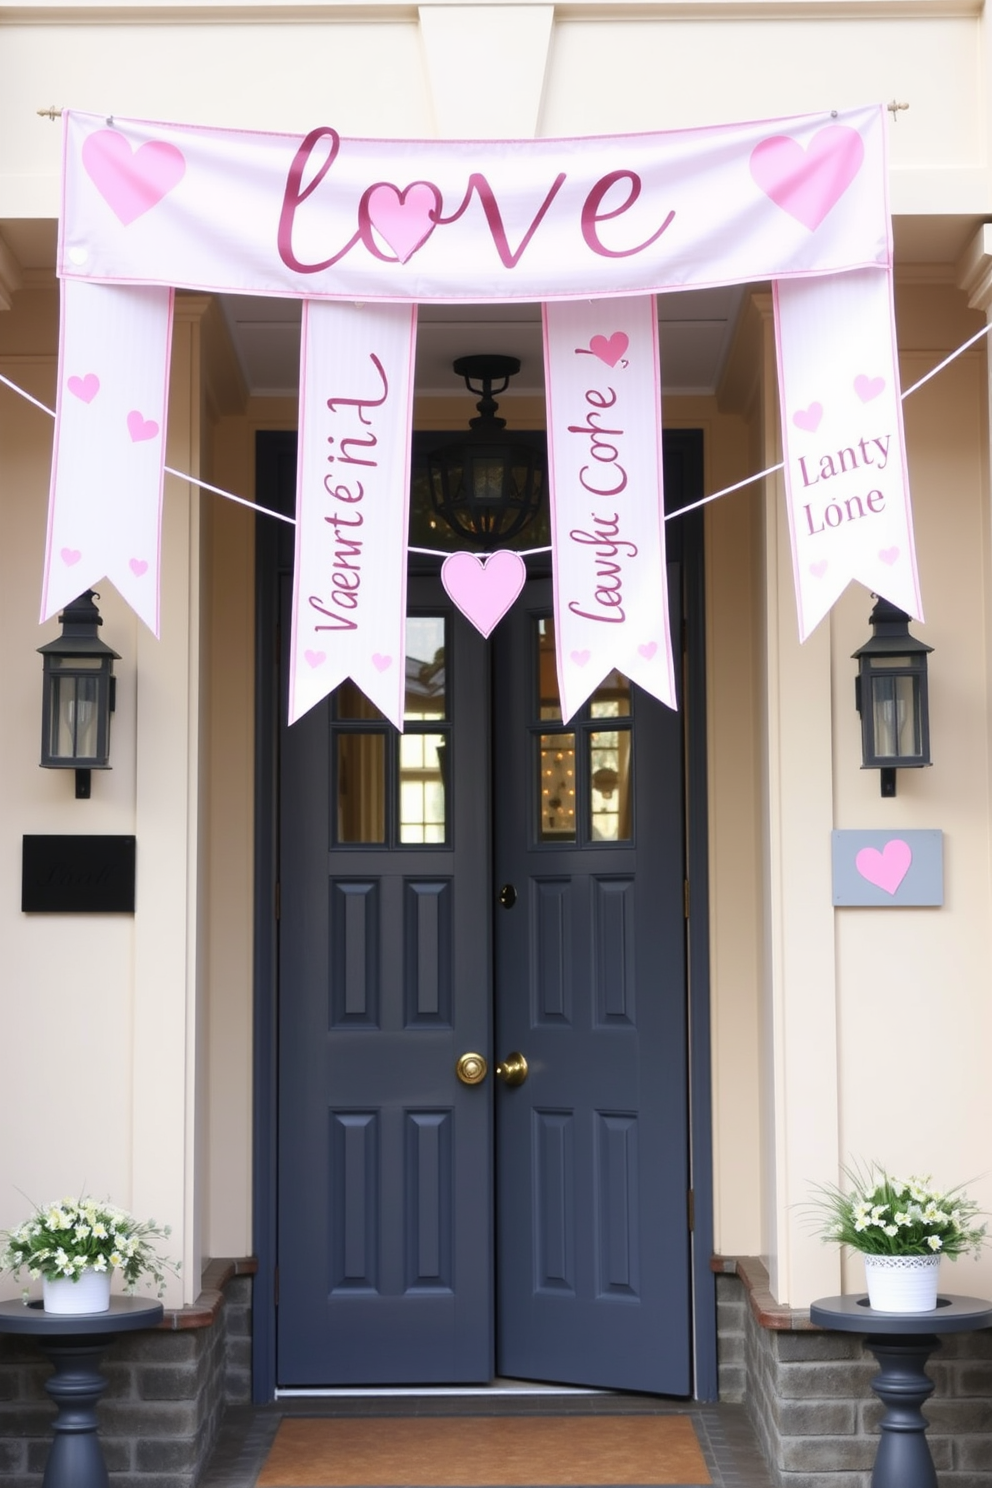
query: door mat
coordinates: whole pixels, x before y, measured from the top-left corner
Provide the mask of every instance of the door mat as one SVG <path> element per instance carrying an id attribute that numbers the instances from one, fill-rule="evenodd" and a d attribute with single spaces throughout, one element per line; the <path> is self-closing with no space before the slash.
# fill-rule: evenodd
<path id="1" fill-rule="evenodd" d="M 605 1488 L 609 1485 L 648 1485 L 653 1488 L 712 1484 L 690 1416 L 682 1415 L 657 1416 L 376 1419 L 289 1418 L 282 1421 L 256 1488 L 535 1488 Z"/>

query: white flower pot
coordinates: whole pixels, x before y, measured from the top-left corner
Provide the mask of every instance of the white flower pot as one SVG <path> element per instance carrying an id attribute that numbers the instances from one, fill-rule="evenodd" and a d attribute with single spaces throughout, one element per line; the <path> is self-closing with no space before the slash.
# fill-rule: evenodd
<path id="1" fill-rule="evenodd" d="M 864 1258 L 869 1304 L 873 1310 L 891 1313 L 920 1313 L 935 1310 L 937 1303 L 938 1276 L 941 1257 L 937 1254 L 926 1256 L 876 1256 L 865 1254 Z"/>
<path id="2" fill-rule="evenodd" d="M 61 1278 L 53 1281 L 43 1278 L 43 1306 L 46 1313 L 69 1315 L 101 1313 L 109 1311 L 110 1301 L 111 1269 L 101 1272 L 88 1268 L 81 1273 L 78 1279 Z"/>

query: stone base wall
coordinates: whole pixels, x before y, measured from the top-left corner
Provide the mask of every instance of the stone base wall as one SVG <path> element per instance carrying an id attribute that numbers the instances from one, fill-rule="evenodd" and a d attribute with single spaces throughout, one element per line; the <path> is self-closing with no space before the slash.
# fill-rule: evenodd
<path id="1" fill-rule="evenodd" d="M 881 1407 L 869 1386 L 878 1364 L 857 1335 L 813 1330 L 806 1314 L 779 1308 L 762 1288 L 762 1268 L 751 1261 L 739 1264 L 744 1276 L 720 1275 L 717 1286 L 721 1399 L 743 1399 L 776 1488 L 869 1488 L 877 1443 Z M 926 1368 L 936 1388 L 923 1410 L 930 1424 L 927 1438 L 942 1488 L 992 1488 L 992 1330 L 945 1337 Z"/>
<path id="2" fill-rule="evenodd" d="M 214 1262 L 204 1275 L 204 1289 L 195 1307 L 167 1313 L 164 1327 L 118 1338 L 107 1350 L 101 1372 L 109 1383 L 98 1408 L 101 1440 L 112 1488 L 194 1488 L 213 1446 L 225 1406 L 250 1400 L 250 1322 L 251 1288 L 250 1264 Z M 55 1410 L 43 1386 L 52 1369 L 30 1339 L 0 1335 L 0 1488 L 39 1488 L 50 1445 Z"/>

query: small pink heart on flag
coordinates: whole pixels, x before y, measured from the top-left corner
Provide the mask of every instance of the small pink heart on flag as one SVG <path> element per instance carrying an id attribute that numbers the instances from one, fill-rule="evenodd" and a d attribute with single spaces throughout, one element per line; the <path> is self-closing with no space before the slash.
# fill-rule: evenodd
<path id="1" fill-rule="evenodd" d="M 822 578 L 828 569 L 828 561 L 821 559 L 809 565 L 809 572 L 816 578 Z"/>
<path id="2" fill-rule="evenodd" d="M 900 550 L 897 546 L 893 546 L 879 551 L 878 556 L 884 563 L 890 566 L 896 562 L 900 555 Z"/>
<path id="3" fill-rule="evenodd" d="M 100 388 L 100 380 L 95 373 L 90 372 L 81 377 L 74 375 L 69 377 L 67 383 L 68 390 L 77 398 L 88 405 L 96 396 Z"/>
<path id="4" fill-rule="evenodd" d="M 373 664 L 380 673 L 385 672 L 392 664 L 392 657 L 389 655 L 385 655 L 378 653 L 374 653 L 372 657 Z"/>
<path id="5" fill-rule="evenodd" d="M 638 650 L 641 656 L 648 660 L 652 660 L 658 650 L 657 642 L 651 640 L 651 642 L 638 645 Z"/>
<path id="6" fill-rule="evenodd" d="M 400 263 L 406 263 L 426 241 L 433 231 L 441 208 L 441 197 L 436 187 L 429 182 L 417 181 L 402 190 L 389 183 L 377 183 L 364 194 L 363 203 L 370 223 L 393 251 Z"/>
<path id="7" fill-rule="evenodd" d="M 62 547 L 60 555 L 63 561 L 68 566 L 73 566 L 79 561 L 82 555 L 80 550 L 71 549 L 67 547 Z"/>
<path id="8" fill-rule="evenodd" d="M 99 192 L 123 225 L 127 226 L 153 207 L 181 181 L 186 171 L 186 162 L 180 150 L 170 143 L 163 141 L 147 141 L 134 152 L 126 137 L 111 128 L 90 133 L 82 145 L 82 164 Z"/>
<path id="9" fill-rule="evenodd" d="M 795 426 L 806 432 L 815 432 L 821 422 L 823 414 L 823 406 L 815 400 L 805 409 L 797 410 L 793 415 L 793 422 Z"/>
<path id="10" fill-rule="evenodd" d="M 860 400 L 865 403 L 874 399 L 882 393 L 886 385 L 883 377 L 870 378 L 864 374 L 859 374 L 854 381 L 854 389 Z"/>
<path id="11" fill-rule="evenodd" d="M 592 354 L 612 368 L 622 359 L 629 346 L 629 337 L 621 331 L 616 331 L 608 338 L 601 334 L 594 335 L 590 340 L 589 349 Z"/>
<path id="12" fill-rule="evenodd" d="M 501 549 L 483 560 L 471 553 L 462 551 L 450 555 L 445 559 L 441 569 L 442 584 L 454 603 L 484 637 L 488 637 L 499 621 L 509 609 L 521 591 L 526 580 L 526 566 L 522 557 L 517 553 Z"/>
<path id="13" fill-rule="evenodd" d="M 129 561 L 129 566 L 131 570 L 136 577 L 142 577 L 146 572 L 148 568 L 148 564 L 146 560 L 131 558 Z"/>
<path id="14" fill-rule="evenodd" d="M 864 156 L 864 144 L 857 130 L 845 125 L 832 125 L 819 130 L 805 148 L 793 138 L 781 135 L 767 138 L 759 143 L 751 153 L 750 170 L 755 183 L 775 204 L 811 231 L 815 230 L 846 191 L 860 170 Z"/>
<path id="15" fill-rule="evenodd" d="M 315 668 L 323 664 L 326 659 L 326 652 L 307 649 L 304 654 L 306 661 L 311 668 Z"/>
<path id="16" fill-rule="evenodd" d="M 131 410 L 127 416 L 127 425 L 130 436 L 133 442 L 147 441 L 155 437 L 159 431 L 159 426 L 157 422 L 150 419 L 146 420 L 139 410 Z"/>
<path id="17" fill-rule="evenodd" d="M 591 653 L 587 650 L 574 650 L 570 653 L 572 661 L 579 667 L 583 667 L 588 663 Z"/>
<path id="18" fill-rule="evenodd" d="M 855 859 L 855 865 L 858 873 L 869 882 L 891 895 L 895 893 L 908 872 L 912 862 L 912 850 L 903 839 L 893 839 L 886 843 L 881 852 L 872 846 L 860 849 Z"/>

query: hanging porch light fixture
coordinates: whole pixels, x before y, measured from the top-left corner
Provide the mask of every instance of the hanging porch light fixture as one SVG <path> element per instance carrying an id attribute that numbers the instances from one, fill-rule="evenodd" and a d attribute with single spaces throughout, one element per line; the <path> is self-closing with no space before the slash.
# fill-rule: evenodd
<path id="1" fill-rule="evenodd" d="M 470 420 L 470 429 L 464 441 L 443 446 L 427 456 L 430 495 L 434 510 L 452 531 L 488 552 L 507 543 L 527 527 L 539 511 L 544 491 L 545 462 L 541 451 L 529 444 L 517 442 L 505 431 L 505 420 L 497 415 L 496 395 L 506 391 L 511 377 L 521 371 L 519 358 L 494 354 L 479 354 L 456 359 L 452 370 L 464 379 L 468 391 L 481 395 L 476 407 L 479 416 Z"/>
<path id="2" fill-rule="evenodd" d="M 65 608 L 59 618 L 63 628 L 61 636 L 38 649 L 43 658 L 43 705 L 41 767 L 76 770 L 76 799 L 89 799 L 92 769 L 109 769 L 110 716 L 115 706 L 115 681 L 112 662 L 120 655 L 98 637 L 97 631 L 103 622 L 94 601 L 96 591 L 88 590 Z"/>
<path id="3" fill-rule="evenodd" d="M 895 797 L 897 768 L 917 768 L 930 764 L 927 657 L 933 648 L 909 634 L 909 615 L 883 598 L 878 598 L 870 617 L 874 636 L 852 655 L 860 663 L 856 684 L 856 706 L 861 717 L 863 769 L 880 769 L 880 792 L 883 797 Z"/>

